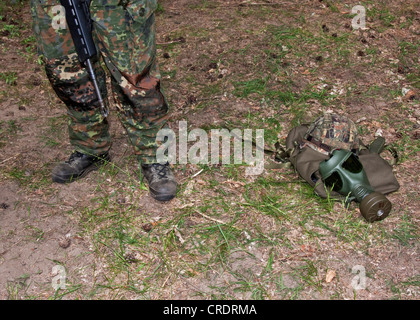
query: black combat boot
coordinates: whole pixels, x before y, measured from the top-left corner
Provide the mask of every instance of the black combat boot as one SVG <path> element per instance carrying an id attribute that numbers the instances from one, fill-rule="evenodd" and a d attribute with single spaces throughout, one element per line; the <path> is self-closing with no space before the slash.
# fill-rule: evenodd
<path id="1" fill-rule="evenodd" d="M 53 169 L 52 174 L 52 179 L 54 182 L 61 183 L 72 182 L 78 179 L 84 177 L 88 173 L 94 170 L 97 170 L 100 166 L 111 160 L 110 159 L 109 154 L 105 153 L 99 156 L 87 155 L 76 151 L 72 153 L 67 161 L 60 163 Z"/>
<path id="2" fill-rule="evenodd" d="M 142 172 L 148 183 L 151 196 L 155 199 L 159 201 L 168 201 L 176 196 L 177 187 L 177 183 L 173 174 L 170 167 L 169 163 L 163 164 L 156 163 L 154 164 L 148 164 L 142 165 Z"/>

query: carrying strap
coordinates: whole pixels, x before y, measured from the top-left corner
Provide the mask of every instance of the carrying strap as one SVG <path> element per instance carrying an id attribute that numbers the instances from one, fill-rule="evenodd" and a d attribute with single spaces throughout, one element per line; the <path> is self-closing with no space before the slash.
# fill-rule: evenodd
<path id="1" fill-rule="evenodd" d="M 276 161 L 269 161 L 269 163 L 265 163 L 264 168 L 267 169 L 276 169 L 291 168 L 292 166 L 291 162 L 290 161 L 290 157 L 293 152 L 295 148 L 286 149 L 282 147 L 280 143 L 277 141 L 274 146 L 276 150 L 270 150 L 274 155 L 274 160 Z"/>
<path id="2" fill-rule="evenodd" d="M 383 150 L 385 146 L 385 139 L 382 137 L 377 137 L 369 146 L 368 148 L 370 152 L 380 154 Z"/>
<path id="3" fill-rule="evenodd" d="M 280 152 L 275 152 L 275 158 L 276 162 L 272 161 L 268 162 L 270 163 L 265 163 L 264 168 L 267 169 L 280 169 L 293 167 L 290 161 L 290 156 L 294 149 L 290 149 L 286 150 L 282 148 Z"/>
<path id="4" fill-rule="evenodd" d="M 381 154 L 384 150 L 386 150 L 391 153 L 392 159 L 388 161 L 391 166 L 395 166 L 398 163 L 399 159 L 398 153 L 395 148 L 394 148 L 390 146 L 385 143 L 385 138 L 381 137 L 383 136 L 378 136 L 367 147 L 360 139 L 360 148 L 361 150 L 366 149 L 371 153 Z"/>
<path id="5" fill-rule="evenodd" d="M 240 136 L 236 135 L 234 131 L 230 129 L 231 135 L 238 139 L 242 140 L 244 142 L 251 142 L 253 146 L 261 150 L 266 154 L 274 154 L 274 159 L 275 157 L 276 162 L 270 161 L 269 163 L 265 163 L 264 166 L 265 169 L 277 169 L 288 168 L 293 167 L 289 160 L 290 156 L 293 151 L 293 149 L 288 150 L 284 149 L 278 141 L 274 144 L 275 150 L 270 149 L 266 147 L 262 148 L 253 141 L 249 141 L 244 139 Z"/>

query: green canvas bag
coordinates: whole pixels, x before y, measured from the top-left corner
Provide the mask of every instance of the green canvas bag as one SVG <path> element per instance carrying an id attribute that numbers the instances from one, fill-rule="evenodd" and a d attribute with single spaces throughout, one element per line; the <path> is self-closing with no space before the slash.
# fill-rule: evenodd
<path id="1" fill-rule="evenodd" d="M 388 194 L 398 190 L 400 186 L 393 172 L 393 166 L 398 160 L 396 152 L 392 149 L 385 145 L 385 140 L 380 136 L 367 147 L 358 137 L 357 130 L 353 124 L 350 126 L 342 125 L 351 120 L 344 117 L 332 114 L 328 114 L 320 117 L 310 125 L 301 125 L 290 130 L 286 140 L 286 146 L 288 159 L 299 175 L 303 179 L 313 187 L 316 194 L 324 198 L 330 197 L 343 200 L 345 197 L 334 191 L 326 189 L 322 181 L 319 171 L 319 166 L 321 162 L 330 158 L 328 151 L 324 152 L 320 152 L 326 149 L 330 151 L 338 147 L 353 150 L 362 164 L 371 185 L 377 192 L 384 194 Z M 391 151 L 394 161 L 391 163 L 381 157 L 382 150 L 387 150 Z M 313 135 L 311 140 L 315 145 L 308 143 L 308 133 Z M 347 128 L 347 134 L 343 133 Z M 323 146 L 323 150 L 319 150 Z"/>

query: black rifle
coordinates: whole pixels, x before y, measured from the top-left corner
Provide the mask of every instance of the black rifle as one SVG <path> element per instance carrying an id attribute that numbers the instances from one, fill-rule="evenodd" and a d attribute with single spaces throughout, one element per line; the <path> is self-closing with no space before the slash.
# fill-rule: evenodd
<path id="1" fill-rule="evenodd" d="M 104 117 L 108 117 L 109 111 L 105 105 L 103 100 L 97 83 L 95 74 L 90 59 L 98 54 L 92 36 L 92 25 L 89 8 L 90 0 L 60 0 L 61 5 L 64 7 L 66 19 L 80 62 L 85 64 L 92 81 L 100 104 L 101 112 Z"/>

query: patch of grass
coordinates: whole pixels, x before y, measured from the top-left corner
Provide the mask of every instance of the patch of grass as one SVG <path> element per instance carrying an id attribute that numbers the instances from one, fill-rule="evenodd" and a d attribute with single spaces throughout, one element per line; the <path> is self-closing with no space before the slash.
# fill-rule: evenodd
<path id="1" fill-rule="evenodd" d="M 50 170 L 47 163 L 39 168 L 32 170 L 28 168 L 14 167 L 8 170 L 3 170 L 3 173 L 8 177 L 17 181 L 22 188 L 29 188 L 31 191 L 40 189 L 47 193 L 46 187 L 50 186 L 52 182 L 50 178 Z"/>
<path id="2" fill-rule="evenodd" d="M 258 78 L 256 79 L 248 80 L 244 81 L 240 81 L 234 84 L 235 85 L 235 89 L 234 94 L 240 97 L 248 97 L 251 93 L 256 93 L 261 96 L 262 94 L 263 96 L 266 91 L 266 87 L 268 79 L 267 78 L 263 79 Z"/>
<path id="3" fill-rule="evenodd" d="M 29 234 L 28 238 L 36 242 L 37 242 L 43 239 L 45 232 L 45 231 L 35 226 L 31 225 L 24 226 L 26 227 L 24 228 L 28 230 L 30 234 Z"/>
<path id="4" fill-rule="evenodd" d="M 188 7 L 193 10 L 200 10 L 209 9 L 211 10 L 218 6 L 218 2 L 209 0 L 202 0 L 202 1 L 195 3 L 189 4 Z"/>
<path id="5" fill-rule="evenodd" d="M 11 38 L 17 38 L 21 36 L 21 34 L 19 26 L 12 24 L 3 24 L 2 28 L 0 29 L 0 33 L 3 35 L 5 35 Z"/>
<path id="6" fill-rule="evenodd" d="M 7 293 L 7 299 L 10 300 L 20 300 L 24 298 L 26 294 L 27 289 L 28 289 L 30 284 L 27 283 L 28 279 L 30 279 L 30 275 L 28 274 L 24 274 L 19 277 L 18 278 L 11 281 L 7 281 L 6 289 Z"/>
<path id="7" fill-rule="evenodd" d="M 322 290 L 322 281 L 320 277 L 319 278 L 319 273 L 317 263 L 309 259 L 305 259 L 303 264 L 293 268 L 293 276 L 298 279 L 303 283 L 305 287 L 310 287 L 315 289 L 319 292 L 323 291 Z"/>
<path id="8" fill-rule="evenodd" d="M 419 289 L 420 283 L 420 278 L 419 274 L 414 276 L 400 282 L 395 282 L 395 280 L 393 279 L 387 280 L 387 284 L 392 295 L 391 299 L 393 300 L 406 299 L 401 295 L 405 294 L 409 296 L 413 296 L 415 297 Z"/>
<path id="9" fill-rule="evenodd" d="M 8 120 L 6 121 L 0 120 L 0 137 L 5 136 L 12 136 L 17 134 L 21 129 L 20 125 L 19 124 L 18 125 L 16 120 Z"/>
<path id="10" fill-rule="evenodd" d="M 419 89 L 420 89 L 420 73 L 409 73 L 411 74 L 407 74 L 407 79 L 411 84 L 414 88 Z"/>
<path id="11" fill-rule="evenodd" d="M 162 4 L 160 3 L 158 3 L 157 6 L 157 8 L 155 12 L 157 14 L 162 14 L 166 11 L 165 10 Z"/>
<path id="12" fill-rule="evenodd" d="M 21 54 L 25 57 L 27 62 L 33 61 L 34 56 L 37 54 L 36 45 L 36 40 L 35 36 L 31 35 L 26 38 L 24 38 L 21 42 L 23 46 Z M 37 55 L 36 57 L 37 61 L 39 58 Z"/>
<path id="13" fill-rule="evenodd" d="M 399 163 L 403 163 L 404 162 L 412 159 L 412 157 L 416 155 L 420 150 L 420 143 L 418 139 L 412 139 L 411 132 L 411 130 L 398 130 L 400 137 L 399 141 L 395 142 L 390 145 L 397 151 L 399 158 Z"/>
<path id="14" fill-rule="evenodd" d="M 61 288 L 57 289 L 53 296 L 49 299 L 54 300 L 61 300 L 66 296 L 74 293 L 82 289 L 83 285 L 81 284 L 73 284 L 66 282 L 66 284 L 65 288 Z"/>
<path id="15" fill-rule="evenodd" d="M 254 79 L 246 81 L 239 81 L 234 83 L 235 88 L 234 93 L 237 97 L 246 98 L 256 100 L 265 101 L 269 107 L 274 110 L 284 106 L 291 120 L 290 128 L 301 124 L 307 108 L 306 103 L 309 101 L 317 100 L 323 105 L 327 105 L 336 98 L 334 95 L 329 93 L 327 89 L 319 89 L 309 87 L 299 92 L 291 88 L 289 84 L 284 84 L 284 89 L 273 88 L 273 84 L 267 79 Z M 265 116 L 261 117 L 260 112 L 253 112 L 247 119 L 247 124 L 252 127 L 264 129 L 267 141 L 278 141 L 278 133 L 283 129 L 282 122 L 285 120 L 280 116 L 280 112 L 274 116 L 267 117 Z M 286 112 L 282 109 L 282 113 Z"/>
<path id="16" fill-rule="evenodd" d="M 355 244 L 359 247 L 364 244 L 368 245 L 370 238 L 370 232 L 371 226 L 361 219 L 352 219 L 352 213 L 353 212 L 349 211 L 347 216 L 337 219 L 333 226 L 334 227 L 337 238 L 338 241 L 342 241 L 351 244 Z"/>
<path id="17" fill-rule="evenodd" d="M 221 85 L 219 82 L 214 82 L 216 83 L 210 83 L 202 88 L 201 91 L 204 96 L 216 96 L 222 94 L 222 90 Z"/>
<path id="18" fill-rule="evenodd" d="M 18 168 L 14 167 L 16 168 L 11 168 L 13 169 L 8 172 L 8 175 L 12 178 L 16 179 L 20 184 L 26 184 L 29 180 L 30 179 L 28 175 L 26 174 L 25 170 Z"/>
<path id="19" fill-rule="evenodd" d="M 412 222 L 410 217 L 407 215 L 403 215 L 402 220 L 399 225 L 395 228 L 394 229 L 391 234 L 391 238 L 398 240 L 402 245 L 407 246 L 411 246 L 413 245 L 415 241 L 419 239 L 418 226 L 414 223 Z"/>
<path id="20" fill-rule="evenodd" d="M 15 72 L 1 72 L 0 75 L 0 79 L 4 81 L 7 84 L 11 86 L 12 86 L 16 85 L 17 77 L 17 73 Z"/>
<path id="21" fill-rule="evenodd" d="M 383 27 L 391 27 L 396 20 L 396 16 L 391 13 L 389 9 L 382 4 L 376 4 L 370 7 L 367 8 L 366 15 L 369 19 L 370 18 L 375 22 L 379 21 L 382 23 Z"/>

